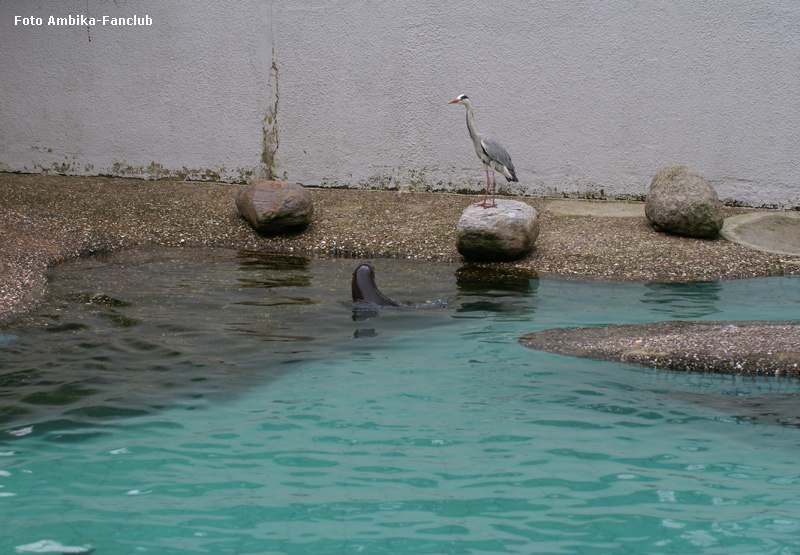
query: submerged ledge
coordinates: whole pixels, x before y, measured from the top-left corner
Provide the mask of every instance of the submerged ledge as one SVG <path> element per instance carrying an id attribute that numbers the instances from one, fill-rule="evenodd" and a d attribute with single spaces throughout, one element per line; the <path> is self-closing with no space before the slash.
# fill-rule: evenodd
<path id="1" fill-rule="evenodd" d="M 577 357 L 640 364 L 666 370 L 716 373 L 740 376 L 767 376 L 800 378 L 800 321 L 667 321 L 653 323 L 571 328 L 554 328 L 524 335 L 519 340 L 522 345 L 532 349 Z"/>
<path id="2" fill-rule="evenodd" d="M 238 185 L 202 182 L 148 181 L 135 179 L 0 173 L 0 325 L 33 308 L 47 291 L 46 270 L 71 257 L 147 245 L 228 247 L 249 250 L 268 250 L 312 257 L 337 256 L 361 259 L 402 258 L 456 262 L 462 261 L 455 247 L 455 227 L 462 211 L 483 196 L 434 193 L 309 188 L 315 205 L 314 219 L 307 230 L 294 236 L 260 237 L 237 212 L 234 200 Z M 534 251 L 524 259 L 501 266 L 531 270 L 544 277 L 563 279 L 675 283 L 800 274 L 799 258 L 756 251 L 723 239 L 701 240 L 655 232 L 643 214 L 642 203 L 534 198 L 517 198 L 533 206 L 540 214 L 541 229 Z M 741 208 L 726 208 L 726 217 L 755 211 Z"/>

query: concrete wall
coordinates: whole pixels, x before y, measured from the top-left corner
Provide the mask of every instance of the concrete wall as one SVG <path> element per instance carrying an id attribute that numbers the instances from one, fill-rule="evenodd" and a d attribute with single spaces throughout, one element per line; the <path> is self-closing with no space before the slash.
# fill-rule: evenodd
<path id="1" fill-rule="evenodd" d="M 123 1 L 101 0 L 1 0 L 0 13 L 0 170 L 29 172 L 48 171 L 70 174 L 105 174 L 126 176 L 242 180 L 259 170 L 264 148 L 266 118 L 275 101 L 270 70 L 272 62 L 272 28 L 269 4 L 253 0 L 218 2 L 131 0 Z M 49 17 L 87 16 L 97 18 L 148 14 L 153 24 L 141 26 L 84 25 L 56 26 L 47 24 Z M 42 26 L 15 25 L 15 15 L 42 17 Z"/>
<path id="2" fill-rule="evenodd" d="M 233 3 L 75 0 L 55 4 L 48 1 L 3 0 L 0 11 L 0 170 L 244 180 L 266 174 L 308 185 L 454 190 L 481 188 L 484 176 L 465 129 L 463 107 L 445 103 L 463 92 L 473 99 L 477 128 L 502 142 L 512 155 L 520 182 L 503 190 L 523 194 L 643 195 L 659 167 L 684 162 L 710 180 L 722 198 L 752 205 L 800 206 L 800 3 L 790 0 L 553 1 L 497 0 L 491 2 L 442 0 L 434 3 L 367 0 L 244 0 Z M 14 15 L 87 14 L 150 14 L 154 23 L 146 27 L 14 27 Z"/>

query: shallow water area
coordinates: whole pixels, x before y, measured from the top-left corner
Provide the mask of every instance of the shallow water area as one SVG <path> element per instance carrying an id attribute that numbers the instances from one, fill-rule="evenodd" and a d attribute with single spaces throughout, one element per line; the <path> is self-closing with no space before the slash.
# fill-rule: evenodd
<path id="1" fill-rule="evenodd" d="M 195 553 L 790 553 L 800 551 L 800 474 L 796 465 L 800 436 L 791 415 L 752 409 L 794 400 L 800 388 L 792 381 L 672 373 L 535 352 L 518 344 L 519 335 L 548 327 L 645 322 L 672 319 L 794 319 L 800 302 L 800 278 L 787 278 L 686 285 L 627 285 L 520 279 L 480 283 L 458 277 L 459 266 L 395 260 L 373 260 L 380 290 L 409 307 L 355 311 L 350 300 L 349 279 L 358 262 L 219 250 L 163 249 L 125 252 L 73 261 L 52 272 L 52 298 L 34 314 L 0 332 L 0 507 L 4 523 L 0 552 Z"/>

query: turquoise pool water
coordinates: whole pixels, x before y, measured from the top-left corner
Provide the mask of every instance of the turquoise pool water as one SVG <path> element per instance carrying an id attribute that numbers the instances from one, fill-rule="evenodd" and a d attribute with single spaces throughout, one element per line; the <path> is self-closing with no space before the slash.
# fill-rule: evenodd
<path id="1" fill-rule="evenodd" d="M 800 279 L 787 278 L 690 285 L 617 285 L 528 280 L 482 286 L 456 281 L 457 266 L 384 260 L 375 261 L 378 284 L 386 294 L 415 308 L 354 313 L 349 298 L 349 278 L 358 262 L 178 249 L 121 253 L 67 263 L 52 275 L 53 298 L 37 313 L 0 333 L 0 552 L 9 553 L 381 553 L 800 553 L 800 438 L 795 381 L 667 373 L 634 366 L 576 359 L 528 350 L 516 342 L 521 334 L 549 327 L 683 319 L 796 319 L 800 302 Z"/>

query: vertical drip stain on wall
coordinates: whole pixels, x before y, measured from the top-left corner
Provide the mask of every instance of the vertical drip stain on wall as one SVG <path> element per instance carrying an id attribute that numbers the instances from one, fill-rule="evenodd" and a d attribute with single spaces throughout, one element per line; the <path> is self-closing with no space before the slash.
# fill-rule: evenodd
<path id="1" fill-rule="evenodd" d="M 274 82 L 274 104 L 267 109 L 263 124 L 263 149 L 261 161 L 265 166 L 268 179 L 275 179 L 275 157 L 279 144 L 277 119 L 279 99 L 278 74 L 277 64 L 274 60 L 274 50 L 273 53 L 273 61 L 270 70 L 269 82 Z"/>

